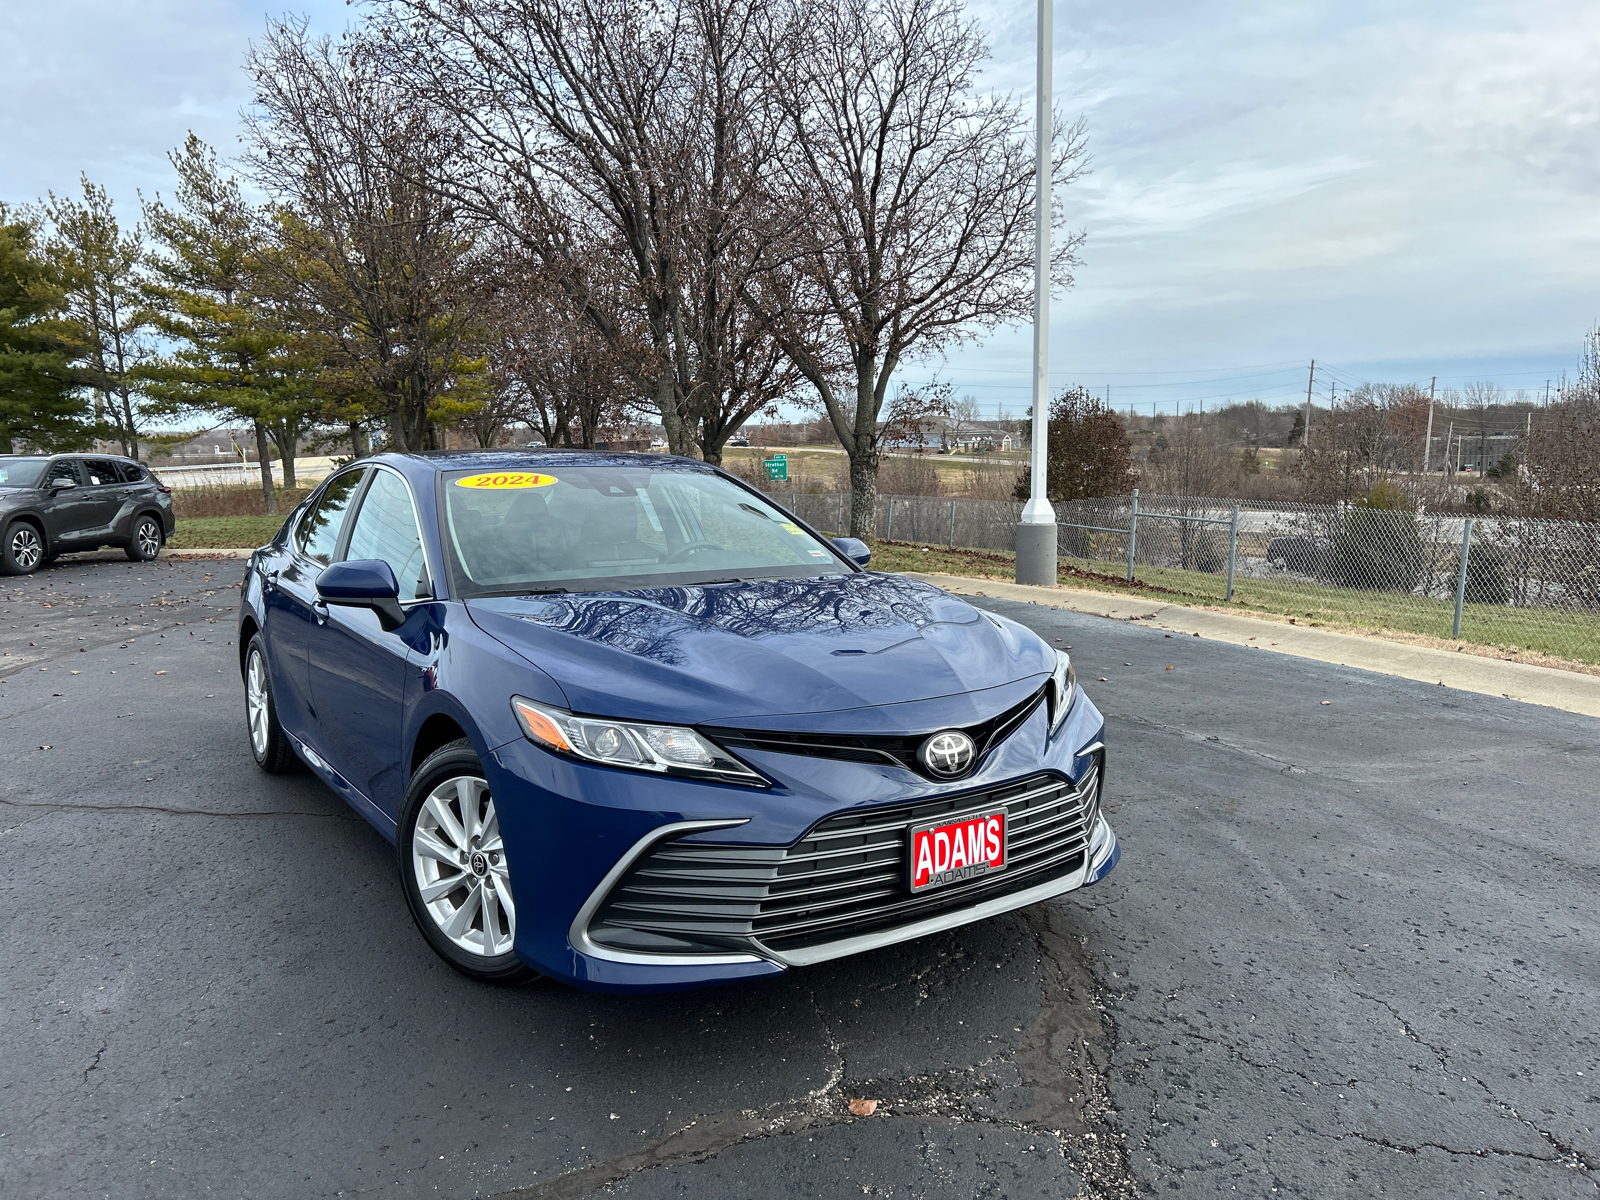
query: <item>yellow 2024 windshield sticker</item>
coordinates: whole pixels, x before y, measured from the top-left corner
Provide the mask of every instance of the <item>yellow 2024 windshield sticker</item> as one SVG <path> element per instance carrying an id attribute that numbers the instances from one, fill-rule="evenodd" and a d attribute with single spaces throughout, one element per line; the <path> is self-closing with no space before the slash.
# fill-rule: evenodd
<path id="1" fill-rule="evenodd" d="M 455 481 L 456 486 L 476 489 L 497 490 L 534 488 L 552 485 L 558 481 L 556 477 L 537 473 L 523 472 L 495 472 L 475 475 L 461 478 Z"/>

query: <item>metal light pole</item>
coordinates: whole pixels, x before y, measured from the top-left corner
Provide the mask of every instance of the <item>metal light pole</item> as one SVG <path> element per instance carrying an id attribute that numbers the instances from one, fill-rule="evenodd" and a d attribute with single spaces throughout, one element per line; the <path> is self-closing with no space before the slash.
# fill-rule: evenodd
<path id="1" fill-rule="evenodd" d="M 1057 529 L 1055 512 L 1046 496 L 1047 468 L 1047 428 L 1049 403 L 1048 362 L 1050 283 L 1052 112 L 1052 48 L 1053 0 L 1037 0 L 1038 20 L 1036 110 L 1036 230 L 1032 424 L 1030 497 L 1024 507 L 1016 538 L 1016 579 L 1017 583 L 1053 586 L 1057 583 Z"/>

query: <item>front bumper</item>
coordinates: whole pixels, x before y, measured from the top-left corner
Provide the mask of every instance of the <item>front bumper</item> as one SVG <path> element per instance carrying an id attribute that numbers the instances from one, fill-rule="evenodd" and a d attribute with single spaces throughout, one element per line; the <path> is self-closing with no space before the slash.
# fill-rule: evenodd
<path id="1" fill-rule="evenodd" d="M 1121 851 L 1099 808 L 1102 717 L 1081 692 L 1061 731 L 1049 738 L 1042 709 L 995 751 L 974 776 L 957 784 L 938 785 L 898 768 L 774 753 L 744 756 L 778 784 L 761 790 L 601 768 L 573 762 L 521 741 L 499 747 L 488 764 L 519 910 L 516 952 L 537 970 L 580 987 L 608 991 L 667 991 L 760 977 L 934 933 L 1029 905 L 1098 881 L 1114 867 Z M 794 862 L 829 826 L 882 823 L 897 812 L 966 808 L 965 800 L 1000 795 L 1026 798 L 1030 791 L 1056 807 L 1028 819 L 1080 827 L 1034 869 L 930 894 L 927 905 L 895 891 L 884 870 L 850 894 L 876 900 L 883 911 L 865 924 L 851 921 L 849 904 L 833 906 L 847 918 L 814 936 L 769 936 L 773 889 L 792 895 Z M 681 903 L 665 897 L 657 913 L 691 914 L 677 923 L 625 922 L 619 936 L 613 899 L 629 891 L 637 914 L 640 889 L 648 902 L 676 889 Z M 684 877 L 638 882 L 661 865 L 654 858 L 665 845 L 681 859 L 721 863 L 686 892 Z M 884 834 L 875 848 L 886 851 L 895 837 Z"/>

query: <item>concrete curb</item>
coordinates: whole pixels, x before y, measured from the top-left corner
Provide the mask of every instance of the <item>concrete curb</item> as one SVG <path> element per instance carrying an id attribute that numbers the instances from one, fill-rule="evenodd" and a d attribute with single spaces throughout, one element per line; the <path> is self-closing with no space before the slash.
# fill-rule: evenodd
<path id="1" fill-rule="evenodd" d="M 1600 677 L 1343 633 L 1181 606 L 1131 595 L 1100 593 L 1060 587 L 1041 587 L 954 576 L 906 572 L 953 593 L 1033 603 L 1113 619 L 1139 621 L 1164 630 L 1361 669 L 1600 718 Z"/>
<path id="2" fill-rule="evenodd" d="M 218 558 L 231 559 L 246 559 L 255 553 L 254 549 L 242 548 L 188 548 L 184 549 L 162 549 L 161 558 L 182 559 Z"/>

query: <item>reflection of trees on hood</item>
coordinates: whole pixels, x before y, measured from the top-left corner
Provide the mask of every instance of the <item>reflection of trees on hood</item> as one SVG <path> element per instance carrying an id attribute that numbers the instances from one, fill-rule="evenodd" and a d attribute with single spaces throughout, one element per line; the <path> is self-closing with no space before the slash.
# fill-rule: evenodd
<path id="1" fill-rule="evenodd" d="M 591 598 L 540 598 L 537 609 L 516 613 L 522 619 L 664 663 L 679 664 L 685 659 L 677 643 L 683 636 L 705 626 L 752 639 L 796 633 L 849 635 L 904 626 L 919 630 L 938 623 L 968 624 L 982 619 L 963 604 L 916 580 L 860 574 L 831 580 L 775 579 L 740 586 L 674 587 Z"/>

